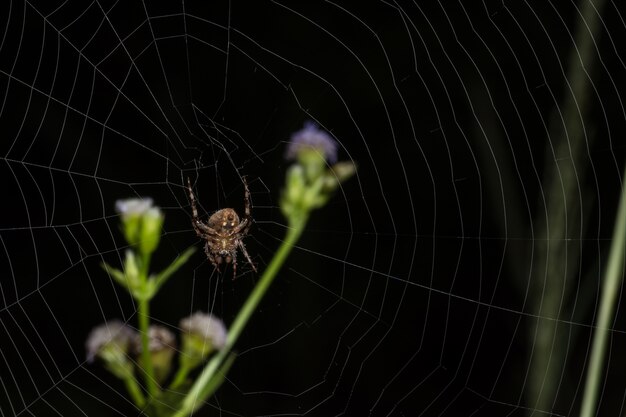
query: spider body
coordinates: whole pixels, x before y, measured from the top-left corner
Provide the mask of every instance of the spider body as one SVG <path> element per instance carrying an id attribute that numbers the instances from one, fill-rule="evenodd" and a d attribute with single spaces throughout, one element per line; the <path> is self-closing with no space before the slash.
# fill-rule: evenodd
<path id="1" fill-rule="evenodd" d="M 236 276 L 237 264 L 237 249 L 241 250 L 254 271 L 257 271 L 242 241 L 248 233 L 252 224 L 250 194 L 247 183 L 244 176 L 244 204 L 245 214 L 242 220 L 233 208 L 220 209 L 210 216 L 207 223 L 201 221 L 198 214 L 196 199 L 191 186 L 190 180 L 188 178 L 188 189 L 192 210 L 192 225 L 197 235 L 205 241 L 204 249 L 208 259 L 216 270 L 223 263 L 232 263 L 233 269 L 233 280 Z"/>

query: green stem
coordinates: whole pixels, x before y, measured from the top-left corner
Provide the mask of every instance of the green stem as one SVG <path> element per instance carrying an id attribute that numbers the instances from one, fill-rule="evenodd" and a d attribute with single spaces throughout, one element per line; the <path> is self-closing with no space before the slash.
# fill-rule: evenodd
<path id="1" fill-rule="evenodd" d="M 142 366 L 145 373 L 144 378 L 147 388 L 147 390 L 151 397 L 157 396 L 158 392 L 154 376 L 154 371 L 149 349 L 149 299 L 142 297 L 138 299 L 139 307 L 138 317 L 142 348 Z"/>
<path id="2" fill-rule="evenodd" d="M 596 415 L 599 388 L 604 371 L 606 349 L 614 316 L 615 306 L 622 282 L 624 261 L 624 253 L 626 246 L 626 184 L 622 190 L 617 214 L 617 218 L 613 233 L 612 243 L 607 264 L 607 270 L 603 284 L 600 305 L 600 309 L 593 337 L 591 355 L 585 383 L 585 388 L 581 408 L 581 417 L 591 417 Z"/>
<path id="3" fill-rule="evenodd" d="M 178 370 L 169 388 L 172 389 L 176 389 L 180 387 L 185 381 L 190 370 L 189 367 L 181 365 Z"/>
<path id="4" fill-rule="evenodd" d="M 283 264 L 288 255 L 301 235 L 308 218 L 308 212 L 291 216 L 290 226 L 284 239 L 270 263 L 229 329 L 225 345 L 204 368 L 182 402 L 181 407 L 172 417 L 186 417 L 200 404 L 204 401 L 212 391 L 207 392 L 205 388 L 211 381 L 216 372 L 227 357 L 241 333 Z"/>
<path id="5" fill-rule="evenodd" d="M 135 405 L 139 408 L 143 408 L 146 402 L 143 393 L 136 380 L 133 376 L 130 376 L 126 378 L 125 377 L 124 381 L 126 388 L 130 395 Z"/>
<path id="6" fill-rule="evenodd" d="M 139 329 L 141 336 L 142 354 L 141 352 L 142 366 L 145 373 L 144 380 L 146 384 L 147 390 L 151 397 L 157 396 L 159 391 L 154 378 L 154 370 L 149 348 L 149 303 L 152 295 L 149 295 L 148 284 L 149 286 L 148 278 L 149 274 L 150 254 L 143 253 L 141 257 L 140 270 L 140 276 L 142 289 L 137 299 L 139 306 Z"/>
<path id="7" fill-rule="evenodd" d="M 230 351 L 253 313 L 277 274 L 291 250 L 292 250 L 304 229 L 308 216 L 302 216 L 296 225 L 292 225 L 288 230 L 285 238 L 267 268 L 264 272 L 262 277 L 250 295 L 234 321 L 228 331 L 228 335 L 224 350 Z"/>

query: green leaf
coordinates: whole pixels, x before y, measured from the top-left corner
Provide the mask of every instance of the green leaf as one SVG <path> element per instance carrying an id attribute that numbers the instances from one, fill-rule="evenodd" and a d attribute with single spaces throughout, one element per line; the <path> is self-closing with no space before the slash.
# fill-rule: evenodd
<path id="1" fill-rule="evenodd" d="M 131 292 L 127 281 L 126 276 L 122 271 L 118 269 L 113 267 L 105 262 L 101 262 L 101 266 L 107 273 L 111 277 L 120 285 L 126 289 L 127 291 Z"/>
<path id="2" fill-rule="evenodd" d="M 195 251 L 195 247 L 190 247 L 177 258 L 166 268 L 158 274 L 156 276 L 154 279 L 154 292 L 158 291 L 161 286 L 184 264 L 187 262 L 190 257 Z"/>

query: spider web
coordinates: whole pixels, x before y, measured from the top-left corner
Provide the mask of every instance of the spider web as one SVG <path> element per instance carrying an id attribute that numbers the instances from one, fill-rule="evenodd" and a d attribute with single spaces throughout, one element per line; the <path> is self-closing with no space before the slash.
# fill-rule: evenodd
<path id="1" fill-rule="evenodd" d="M 191 245 L 202 246 L 192 230 L 185 181 L 191 177 L 203 217 L 224 206 L 243 211 L 243 175 L 247 176 L 252 194 L 254 225 L 245 243 L 260 272 L 267 265 L 286 231 L 278 203 L 286 165 L 283 159 L 285 140 L 307 120 L 313 120 L 339 140 L 340 158 L 358 163 L 358 175 L 343 186 L 327 206 L 313 214 L 307 230 L 237 344 L 238 357 L 223 386 L 196 415 L 547 415 L 561 416 L 578 414 L 618 198 L 624 157 L 624 16 L 615 2 L 487 2 L 475 3 L 395 2 L 151 2 L 10 1 L 2 3 L 0 54 L 0 149 L 4 196 L 0 221 L 0 416 L 141 415 L 125 394 L 123 385 L 98 365 L 85 362 L 84 340 L 92 327 L 116 318 L 135 326 L 138 306 L 100 270 L 102 260 L 118 266 L 125 248 L 113 203 L 122 197 L 151 196 L 167 216 L 155 269 L 162 268 Z M 198 310 L 210 311 L 230 323 L 259 277 L 240 259 L 237 280 L 215 272 L 200 250 L 153 301 L 150 320 L 176 330 L 180 319 Z M 600 397 L 599 416 L 623 416 L 626 387 L 622 350 L 625 346 L 622 304 L 619 300 Z"/>

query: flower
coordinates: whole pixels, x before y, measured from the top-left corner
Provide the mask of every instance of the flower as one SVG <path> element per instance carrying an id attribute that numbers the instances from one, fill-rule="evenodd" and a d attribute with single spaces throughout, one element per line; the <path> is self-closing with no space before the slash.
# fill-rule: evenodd
<path id="1" fill-rule="evenodd" d="M 329 164 L 333 164 L 337 161 L 338 145 L 336 141 L 326 132 L 318 128 L 315 123 L 309 121 L 304 123 L 304 128 L 292 134 L 285 155 L 286 160 L 299 160 L 307 153 L 314 153 L 323 157 Z"/>
<path id="2" fill-rule="evenodd" d="M 121 348 L 121 350 L 126 351 L 130 342 L 134 336 L 134 332 L 129 326 L 118 320 L 112 320 L 112 321 L 104 323 L 92 329 L 86 341 L 87 359 L 91 363 L 104 347 L 110 344 L 114 344 Z"/>
<path id="3" fill-rule="evenodd" d="M 148 332 L 148 337 L 149 341 L 148 348 L 150 352 L 168 349 L 174 350 L 176 343 L 174 334 L 165 327 L 157 325 L 150 325 Z M 141 339 L 140 334 L 135 334 L 135 337 L 133 341 L 133 347 L 136 353 L 140 354 L 142 350 Z"/>
<path id="4" fill-rule="evenodd" d="M 153 207 L 153 202 L 152 198 L 146 197 L 148 198 L 134 198 L 122 200 L 117 200 L 115 205 L 116 211 L 125 217 L 141 216 Z"/>
<path id="5" fill-rule="evenodd" d="M 176 350 L 176 342 L 175 335 L 168 329 L 162 326 L 156 325 L 150 325 L 148 332 L 148 349 L 150 353 L 150 360 L 153 366 L 155 378 L 157 382 L 162 383 L 167 377 L 171 369 L 172 359 Z M 142 343 L 142 339 L 140 334 L 136 334 L 133 343 L 133 349 L 139 359 L 140 364 L 144 367 L 143 358 L 141 354 L 143 350 Z"/>
<path id="6" fill-rule="evenodd" d="M 103 361 L 107 369 L 119 378 L 127 378 L 132 375 L 133 369 L 133 363 L 129 359 L 128 355 L 130 344 L 135 336 L 135 331 L 119 320 L 114 320 L 104 323 L 94 328 L 90 333 L 86 341 L 87 361 L 92 362 L 97 357 Z"/>
<path id="7" fill-rule="evenodd" d="M 287 169 L 286 178 L 286 185 L 283 190 L 280 202 L 280 209 L 292 226 L 306 218 L 310 210 L 319 208 L 326 204 L 335 189 L 356 172 L 356 165 L 352 162 L 347 161 L 337 162 L 338 144 L 329 134 L 321 130 L 313 122 L 306 122 L 304 128 L 292 135 L 285 154 L 286 159 L 296 161 Z"/>
<path id="8" fill-rule="evenodd" d="M 210 314 L 201 312 L 197 312 L 192 315 L 183 319 L 180 321 L 182 344 L 182 351 L 180 356 L 181 366 L 191 369 L 197 366 L 205 360 L 212 351 L 222 349 L 226 343 L 227 333 L 225 325 L 220 319 Z"/>
<path id="9" fill-rule="evenodd" d="M 149 198 L 138 199 L 133 197 L 132 199 L 118 200 L 115 205 L 117 211 L 121 216 L 124 235 L 129 244 L 138 246 L 141 253 L 145 255 L 153 252 L 158 245 L 160 239 L 161 229 L 164 217 L 160 209 L 153 205 L 153 200 Z"/>

